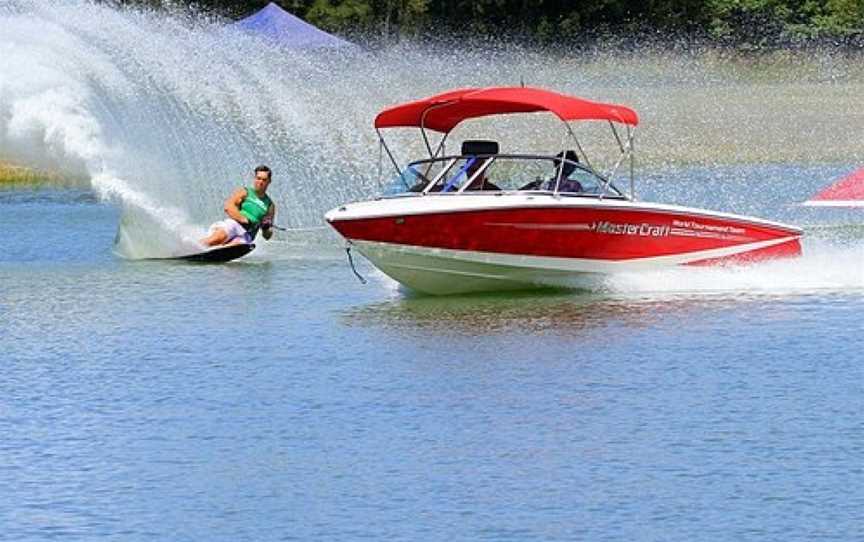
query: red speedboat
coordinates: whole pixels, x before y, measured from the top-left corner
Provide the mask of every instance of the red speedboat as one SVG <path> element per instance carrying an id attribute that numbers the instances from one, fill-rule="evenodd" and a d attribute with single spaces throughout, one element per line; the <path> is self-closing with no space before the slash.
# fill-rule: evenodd
<path id="1" fill-rule="evenodd" d="M 443 294 L 560 285 L 573 276 L 657 268 L 662 266 L 740 263 L 800 255 L 801 229 L 761 219 L 687 207 L 636 201 L 633 195 L 633 137 L 639 116 L 631 109 L 618 105 L 599 103 L 536 88 L 506 87 L 462 89 L 386 109 L 374 119 L 382 146 L 398 171 L 394 188 L 378 199 L 343 205 L 328 212 L 325 218 L 344 238 L 378 268 L 407 287 L 424 293 Z M 502 154 L 496 141 L 463 141 L 459 155 L 447 155 L 444 150 L 448 134 L 463 121 L 496 114 L 551 112 L 563 121 L 574 147 L 553 155 Z M 588 120 L 608 121 L 621 155 L 609 173 L 604 175 L 594 169 L 568 122 Z M 380 128 L 419 127 L 429 156 L 401 169 L 381 136 Z M 630 190 L 627 194 L 612 183 L 616 171 L 630 159 Z M 442 134 L 433 150 L 429 131 Z"/>

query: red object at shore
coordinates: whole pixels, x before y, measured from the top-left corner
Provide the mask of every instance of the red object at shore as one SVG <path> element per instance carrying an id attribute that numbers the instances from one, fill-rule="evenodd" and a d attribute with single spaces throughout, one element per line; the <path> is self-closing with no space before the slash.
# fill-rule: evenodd
<path id="1" fill-rule="evenodd" d="M 374 124 L 376 128 L 405 127 L 422 127 L 444 133 L 448 133 L 463 120 L 491 115 L 512 113 L 551 112 L 564 121 L 583 120 L 606 120 L 634 126 L 638 124 L 638 114 L 627 106 L 595 102 L 542 89 L 526 87 L 492 87 L 487 88 L 469 88 L 456 90 L 388 108 L 377 115 Z"/>
<path id="2" fill-rule="evenodd" d="M 860 168 L 844 178 L 821 191 L 805 203 L 805 205 L 814 206 L 837 206 L 864 207 L 864 168 Z"/>

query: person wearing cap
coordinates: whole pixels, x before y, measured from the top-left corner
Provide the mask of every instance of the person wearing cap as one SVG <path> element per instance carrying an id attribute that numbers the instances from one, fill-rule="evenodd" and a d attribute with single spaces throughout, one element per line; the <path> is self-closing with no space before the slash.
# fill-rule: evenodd
<path id="1" fill-rule="evenodd" d="M 557 172 L 560 166 L 560 184 L 557 176 L 547 181 L 543 187 L 547 190 L 555 190 L 556 184 L 559 192 L 579 193 L 583 191 L 583 187 L 578 180 L 569 178 L 572 173 L 577 170 L 576 164 L 579 163 L 578 155 L 572 150 L 568 150 L 557 153 L 553 162 Z"/>
<path id="2" fill-rule="evenodd" d="M 255 168 L 254 182 L 250 186 L 237 188 L 225 201 L 224 210 L 229 217 L 210 226 L 208 237 L 201 240 L 202 244 L 209 247 L 242 243 L 251 244 L 260 230 L 265 239 L 269 240 L 273 232 L 273 221 L 276 210 L 275 205 L 267 193 L 268 188 L 272 179 L 272 173 L 269 167 L 263 165 Z"/>

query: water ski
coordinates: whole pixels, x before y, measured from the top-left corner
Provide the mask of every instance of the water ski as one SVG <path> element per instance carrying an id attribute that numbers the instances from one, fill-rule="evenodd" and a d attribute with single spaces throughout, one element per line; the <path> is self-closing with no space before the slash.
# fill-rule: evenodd
<path id="1" fill-rule="evenodd" d="M 246 255 L 250 253 L 255 248 L 255 244 L 250 244 L 240 243 L 212 248 L 205 251 L 171 258 L 172 259 L 197 262 L 206 262 L 221 263 L 228 262 Z"/>

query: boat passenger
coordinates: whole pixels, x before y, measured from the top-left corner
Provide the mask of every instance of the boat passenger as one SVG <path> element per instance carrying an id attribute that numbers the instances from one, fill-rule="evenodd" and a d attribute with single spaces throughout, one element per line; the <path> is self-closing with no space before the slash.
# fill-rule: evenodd
<path id="1" fill-rule="evenodd" d="M 500 191 L 501 189 L 486 178 L 485 171 L 479 174 L 465 189 L 467 191 Z M 487 160 L 478 157 L 469 167 L 466 173 L 466 178 L 471 179 Z"/>
<path id="2" fill-rule="evenodd" d="M 229 217 L 210 226 L 208 237 L 201 240 L 202 244 L 209 247 L 215 246 L 244 243 L 251 244 L 260 229 L 264 238 L 269 240 L 273 233 L 273 221 L 276 209 L 275 205 L 267 194 L 267 190 L 272 180 L 272 173 L 269 167 L 261 165 L 255 168 L 255 177 L 251 186 L 238 188 L 225 200 L 224 210 Z"/>
<path id="3" fill-rule="evenodd" d="M 577 169 L 576 164 L 580 162 L 577 153 L 572 150 L 568 150 L 557 153 L 554 162 L 556 172 L 561 167 L 560 182 L 558 186 L 558 192 L 578 193 L 584 190 L 579 180 L 569 178 Z M 545 182 L 544 189 L 554 191 L 558 178 L 553 178 Z"/>

